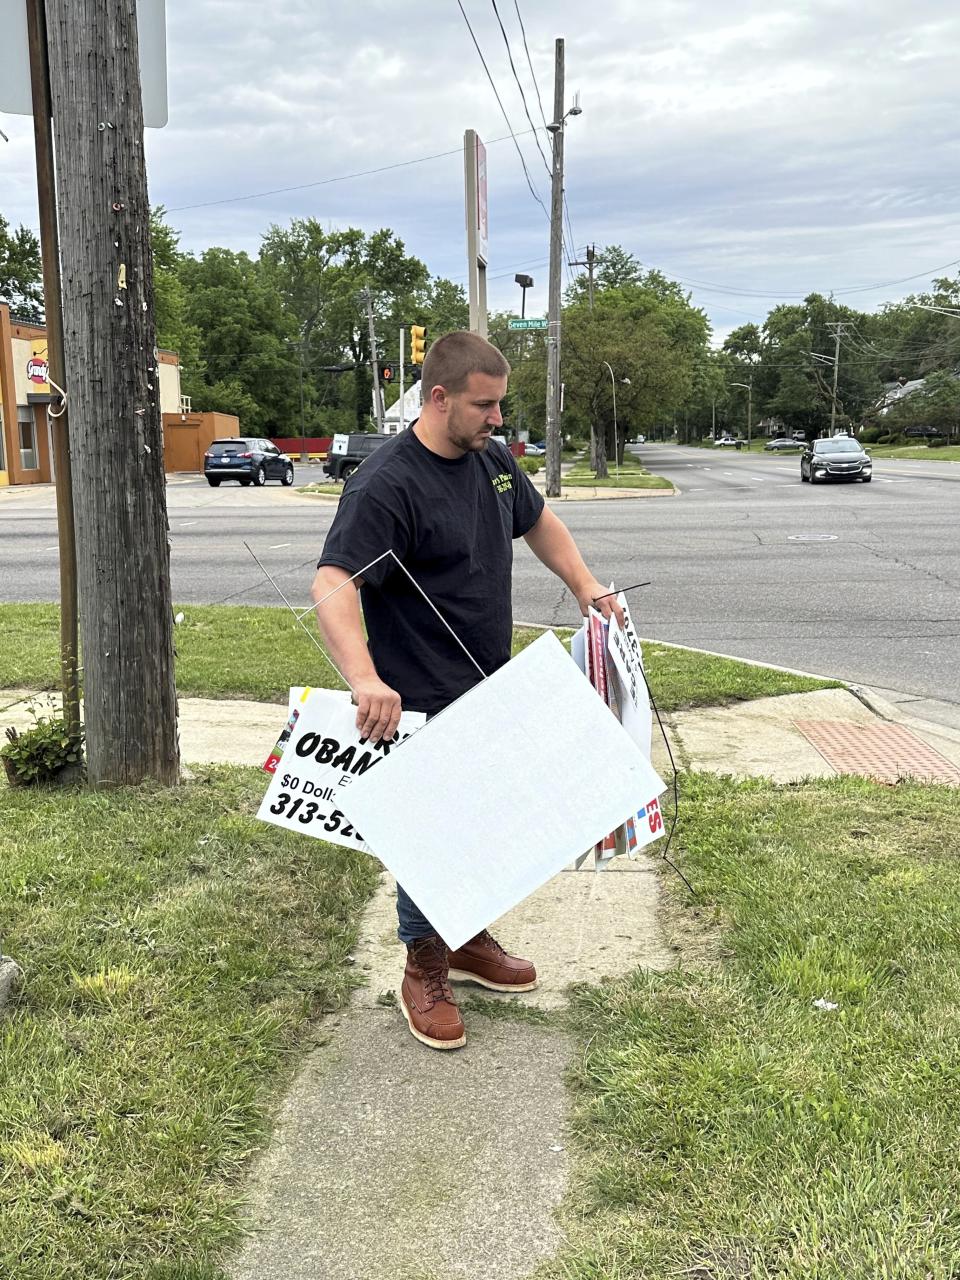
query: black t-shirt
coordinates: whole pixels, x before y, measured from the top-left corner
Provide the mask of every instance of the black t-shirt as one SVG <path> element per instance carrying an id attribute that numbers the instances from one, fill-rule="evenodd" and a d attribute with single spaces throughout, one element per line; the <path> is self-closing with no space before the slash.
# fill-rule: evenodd
<path id="1" fill-rule="evenodd" d="M 379 677 L 399 692 L 406 708 L 435 714 L 480 681 L 481 675 L 390 555 L 371 566 L 371 562 L 391 548 L 487 675 L 510 659 L 512 631 L 512 540 L 527 533 L 538 521 L 545 503 L 504 445 L 491 441 L 485 450 L 449 460 L 431 451 L 409 429 L 376 450 L 348 480 L 318 565 L 334 565 L 363 576 L 361 596 L 371 655 Z"/>

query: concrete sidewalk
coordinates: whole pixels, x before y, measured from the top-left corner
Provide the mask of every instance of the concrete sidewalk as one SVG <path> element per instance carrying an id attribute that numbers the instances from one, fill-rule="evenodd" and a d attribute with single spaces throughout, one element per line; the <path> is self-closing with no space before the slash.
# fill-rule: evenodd
<path id="1" fill-rule="evenodd" d="M 557 1210 L 569 1186 L 567 1072 L 573 1047 L 561 1017 L 568 985 L 643 969 L 662 970 L 672 965 L 674 951 L 658 920 L 657 860 L 644 858 L 603 873 L 567 871 L 556 877 L 493 928 L 506 946 L 537 961 L 542 985 L 528 996 L 498 996 L 464 985 L 459 994 L 486 997 L 476 1007 L 465 1006 L 469 1042 L 464 1050 L 442 1055 L 413 1041 L 395 1005 L 405 956 L 395 934 L 395 886 L 385 872 L 365 915 L 354 960 L 361 982 L 348 1009 L 317 1024 L 316 1043 L 283 1102 L 271 1143 L 256 1163 L 248 1185 L 250 1238 L 227 1268 L 233 1280 L 491 1280 L 524 1280 L 562 1244 Z M 895 778 L 909 774 L 912 759 L 960 774 L 959 710 L 946 703 L 937 710 L 938 723 L 910 714 L 916 700 L 887 691 L 832 689 L 675 713 L 666 719 L 680 767 L 789 781 L 850 771 L 866 744 Z M 284 705 L 187 698 L 180 701 L 182 755 L 185 761 L 260 765 L 287 718 Z M 27 695 L 0 691 L 0 724 L 30 725 Z M 665 752 L 658 743 L 655 762 L 665 778 L 671 777 Z"/>

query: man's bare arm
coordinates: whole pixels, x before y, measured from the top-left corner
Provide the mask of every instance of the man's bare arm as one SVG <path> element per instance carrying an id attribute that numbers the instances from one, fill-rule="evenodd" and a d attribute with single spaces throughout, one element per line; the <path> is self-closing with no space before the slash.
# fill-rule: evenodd
<path id="1" fill-rule="evenodd" d="M 615 596 L 608 595 L 609 588 L 601 584 L 586 566 L 569 530 L 550 508 L 545 506 L 538 521 L 524 537 L 527 543 L 541 561 L 562 580 L 575 597 L 585 617 L 591 604 L 608 619 L 613 613 L 622 626 L 623 614 Z"/>
<path id="2" fill-rule="evenodd" d="M 336 566 L 322 566 L 317 572 L 312 589 L 319 629 L 334 662 L 350 685 L 358 709 L 356 723 L 362 736 L 374 742 L 384 739 L 389 740 L 395 735 L 401 714 L 401 696 L 381 680 L 376 672 L 363 632 L 358 588 L 363 579 L 348 581 L 352 576 L 345 570 Z M 327 599 L 322 599 L 342 583 L 348 583 Z"/>

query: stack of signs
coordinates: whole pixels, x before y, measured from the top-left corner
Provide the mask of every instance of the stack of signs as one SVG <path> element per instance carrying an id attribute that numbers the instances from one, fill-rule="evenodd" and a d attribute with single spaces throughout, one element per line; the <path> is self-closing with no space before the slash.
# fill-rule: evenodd
<path id="1" fill-rule="evenodd" d="M 455 949 L 510 910 L 638 810 L 665 786 L 617 716 L 611 716 L 554 634 L 547 633 L 428 722 L 420 713 L 403 712 L 395 741 L 377 746 L 360 740 L 348 693 L 293 690 L 288 737 L 270 754 L 270 783 L 257 815 L 263 820 L 319 839 L 369 851 L 387 867 L 451 948 Z M 603 778 L 604 786 L 584 788 L 583 777 Z"/>
<path id="2" fill-rule="evenodd" d="M 389 756 L 390 752 L 425 723 L 426 717 L 419 712 L 403 712 L 394 740 L 372 744 L 362 740 L 356 726 L 357 711 L 348 692 L 306 688 L 290 689 L 290 715 L 280 738 L 263 767 L 272 777 L 257 816 L 264 821 L 332 843 L 366 851 L 364 839 L 346 817 L 342 807 L 342 794 L 357 778 Z"/>
<path id="3" fill-rule="evenodd" d="M 580 632 L 573 638 L 570 652 L 599 695 L 617 718 L 649 761 L 651 754 L 652 719 L 648 693 L 644 675 L 641 645 L 631 619 L 625 598 L 622 594 L 617 598 L 625 617 L 622 629 L 613 615 L 608 623 L 598 611 L 591 609 Z M 603 869 L 615 855 L 626 853 L 632 857 L 641 848 L 663 834 L 663 820 L 657 796 L 653 795 L 638 811 L 577 860 L 578 867 L 591 859 L 596 870 Z"/>

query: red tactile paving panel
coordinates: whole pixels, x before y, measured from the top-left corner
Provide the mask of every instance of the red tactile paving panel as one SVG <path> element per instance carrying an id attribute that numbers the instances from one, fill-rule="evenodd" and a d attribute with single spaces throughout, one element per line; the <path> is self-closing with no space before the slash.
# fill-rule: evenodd
<path id="1" fill-rule="evenodd" d="M 887 782 L 909 777 L 922 780 L 960 785 L 960 769 L 925 743 L 909 730 L 899 725 L 886 723 L 864 724 L 842 721 L 797 720 L 795 725 L 831 766 L 840 773 L 863 775 Z"/>

